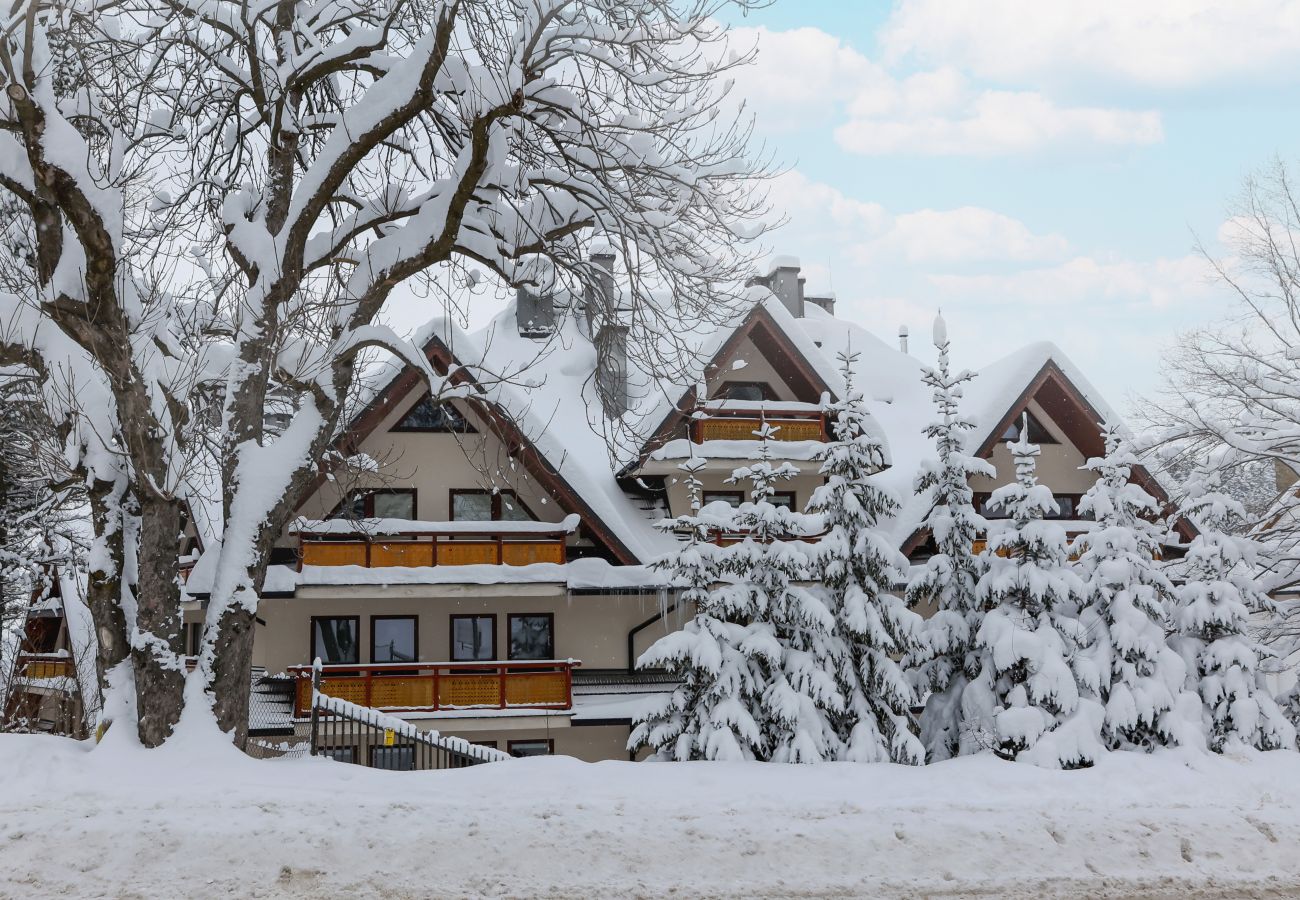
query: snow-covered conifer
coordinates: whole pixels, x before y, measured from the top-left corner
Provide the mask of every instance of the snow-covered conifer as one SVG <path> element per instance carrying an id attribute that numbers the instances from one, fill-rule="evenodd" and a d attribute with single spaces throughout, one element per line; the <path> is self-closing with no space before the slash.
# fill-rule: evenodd
<path id="1" fill-rule="evenodd" d="M 840 751 L 835 721 L 845 707 L 835 678 L 844 650 L 834 633 L 835 619 L 817 593 L 798 582 L 808 579 L 808 544 L 794 539 L 818 531 L 814 518 L 771 502 L 778 482 L 797 476 L 798 470 L 789 462 L 773 465 L 770 441 L 776 429 L 764 421 L 757 432 L 760 452 L 755 463 L 736 469 L 728 483 L 750 482 L 750 500 L 736 509 L 735 524 L 745 539 L 729 549 L 725 566 L 734 583 L 721 590 L 729 608 L 751 614 L 754 630 L 747 643 L 767 668 L 769 682 L 764 691 L 761 723 L 771 761 L 805 763 L 835 758 Z"/>
<path id="2" fill-rule="evenodd" d="M 1177 587 L 1176 636 L 1172 642 L 1187 664 L 1188 688 L 1200 694 L 1209 747 L 1219 753 L 1235 742 L 1263 750 L 1295 747 L 1295 728 L 1262 685 L 1258 671 L 1259 648 L 1247 634 L 1250 613 L 1271 610 L 1273 603 L 1255 580 L 1256 546 L 1251 539 L 1227 531 L 1231 516 L 1246 517 L 1240 503 L 1217 490 L 1217 481 L 1213 473 L 1198 473 L 1189 480 L 1181 513 L 1196 525 L 1198 532 L 1176 570 L 1183 583 Z"/>
<path id="3" fill-rule="evenodd" d="M 687 533 L 687 540 L 677 551 L 651 564 L 680 590 L 678 605 L 694 607 L 694 615 L 684 628 L 660 639 L 637 660 L 640 668 L 664 668 L 679 678 L 678 686 L 662 700 L 641 711 L 628 742 L 629 750 L 651 747 L 658 758 L 674 760 L 714 759 L 737 760 L 761 758 L 765 751 L 764 739 L 756 718 L 766 678 L 748 640 L 756 627 L 746 620 L 752 610 L 730 608 L 717 584 L 723 549 L 710 542 L 711 531 L 720 524 L 717 514 L 706 516 L 700 508 L 701 484 L 697 475 L 706 462 L 695 456 L 683 463 L 692 512 L 658 524 L 662 530 Z"/>
<path id="4" fill-rule="evenodd" d="M 1110 749 L 1142 749 L 1197 740 L 1182 724 L 1181 703 L 1186 666 L 1166 642 L 1166 627 L 1173 589 L 1160 567 L 1162 528 L 1150 519 L 1160 512 L 1156 500 L 1140 486 L 1129 481 L 1132 468 L 1139 463 L 1117 425 L 1103 425 L 1105 456 L 1088 460 L 1086 468 L 1098 474 L 1098 479 L 1081 500 L 1079 511 L 1096 519 L 1096 527 L 1077 538 L 1078 570 L 1085 583 L 1086 599 L 1079 619 L 1093 640 L 1085 652 L 1098 672 L 1098 696 L 1106 709 L 1101 734 Z"/>
<path id="5" fill-rule="evenodd" d="M 1102 711 L 1095 699 L 1097 674 L 1076 652 L 1087 637 L 1072 614 L 1083 594 L 1083 584 L 1071 568 L 1065 530 L 1045 517 L 1058 511 L 1050 488 L 1037 482 L 1036 465 L 1040 447 L 1028 442 L 1026 421 L 1017 440 L 1007 444 L 1015 460 L 1016 482 L 994 490 L 989 501 L 1010 519 L 1000 530 L 989 524 L 987 570 L 976 588 L 980 604 L 989 608 L 975 639 L 984 656 L 979 678 L 966 690 L 986 692 L 993 709 L 993 750 L 1004 758 L 1025 760 L 1049 767 L 1077 768 L 1091 765 L 1103 750 L 1099 737 Z"/>
<path id="6" fill-rule="evenodd" d="M 965 434 L 975 426 L 958 412 L 963 386 L 975 377 L 968 370 L 953 374 L 949 364 L 949 342 L 945 323 L 940 315 L 935 321 L 934 342 L 939 351 L 938 367 L 926 369 L 924 383 L 932 388 L 938 416 L 924 431 L 935 442 L 937 459 L 925 462 L 914 486 L 918 493 L 927 493 L 931 505 L 922 526 L 931 534 L 937 551 L 911 580 L 906 593 L 909 605 L 935 609 L 925 628 L 925 647 L 909 660 L 921 688 L 931 691 L 921 718 L 921 738 L 930 762 L 941 760 L 979 748 L 962 723 L 986 715 L 990 710 L 963 710 L 963 695 L 968 682 L 979 674 L 979 657 L 972 645 L 984 613 L 976 598 L 976 587 L 985 563 L 975 552 L 974 542 L 987 525 L 972 505 L 971 475 L 995 475 L 991 464 L 965 453 Z"/>
<path id="7" fill-rule="evenodd" d="M 860 354 L 844 352 L 839 354 L 846 390 L 842 400 L 826 404 L 826 412 L 834 418 L 834 441 L 828 442 L 820 455 L 825 483 L 814 492 L 808 510 L 821 516 L 827 530 L 812 555 L 814 580 L 822 583 L 835 624 L 836 633 L 844 647 L 837 673 L 840 694 L 846 699 L 844 713 L 836 719 L 844 760 L 917 764 L 924 762 L 924 749 L 912 731 L 913 690 L 896 658 L 919 651 L 920 617 L 889 591 L 906 578 L 907 560 L 877 529 L 879 521 L 896 515 L 899 507 L 894 497 L 871 482 L 869 476 L 882 467 L 884 459 L 879 441 L 868 431 L 862 394 L 853 385 L 853 369 Z"/>

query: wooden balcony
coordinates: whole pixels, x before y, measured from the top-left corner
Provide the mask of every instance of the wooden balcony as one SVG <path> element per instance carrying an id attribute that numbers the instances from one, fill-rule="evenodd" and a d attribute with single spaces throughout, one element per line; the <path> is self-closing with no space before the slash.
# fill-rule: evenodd
<path id="1" fill-rule="evenodd" d="M 47 679 L 73 676 L 74 672 L 71 658 L 65 655 L 56 653 L 49 654 L 33 653 L 24 652 L 19 655 L 15 673 L 16 677 L 28 679 Z"/>
<path id="2" fill-rule="evenodd" d="M 427 712 L 474 709 L 568 709 L 572 707 L 572 670 L 581 662 L 570 660 L 410 663 L 359 665 L 333 665 L 323 667 L 320 692 L 361 705 L 387 711 Z M 311 666 L 297 666 L 289 670 L 298 679 L 295 694 L 295 716 L 308 715 L 311 705 Z"/>
<path id="3" fill-rule="evenodd" d="M 711 441 L 757 441 L 756 433 L 764 422 L 774 429 L 769 439 L 784 442 L 810 441 L 823 442 L 829 439 L 826 416 L 820 410 L 767 408 L 749 409 L 738 406 L 728 406 L 724 408 L 703 408 L 691 422 L 691 440 L 696 443 Z"/>
<path id="4" fill-rule="evenodd" d="M 341 525 L 337 520 L 311 524 L 295 531 L 299 539 L 299 570 L 302 566 L 431 567 L 469 565 L 522 566 L 536 563 L 564 564 L 567 561 L 566 536 L 576 528 L 576 522 L 538 528 L 546 523 L 524 523 L 533 527 L 515 530 L 509 528 L 489 531 L 482 528 L 457 528 L 406 530 L 376 535 L 337 527 L 312 532 L 310 525 Z"/>

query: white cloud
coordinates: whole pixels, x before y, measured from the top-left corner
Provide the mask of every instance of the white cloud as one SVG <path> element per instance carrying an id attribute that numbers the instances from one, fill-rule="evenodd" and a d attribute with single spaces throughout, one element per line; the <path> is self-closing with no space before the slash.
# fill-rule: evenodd
<path id="1" fill-rule="evenodd" d="M 889 228 L 881 237 L 864 248 L 872 258 L 900 257 L 910 263 L 948 264 L 993 261 L 1040 261 L 1062 258 L 1068 251 L 1068 242 L 1058 234 L 1036 235 L 1020 220 L 987 209 L 968 206 L 944 211 L 927 209 L 897 216 Z"/>
<path id="2" fill-rule="evenodd" d="M 939 156 L 1024 154 L 1050 147 L 1145 145 L 1163 140 L 1160 116 L 1154 111 L 1062 106 L 1039 92 L 994 90 L 974 86 L 962 72 L 947 66 L 898 78 L 839 39 L 812 27 L 781 31 L 760 28 L 736 30 L 739 42 L 757 41 L 758 55 L 755 64 L 736 73 L 737 93 L 757 113 L 759 130 L 772 135 L 833 125 L 835 142 L 848 151 L 869 155 L 904 153 Z"/>
<path id="3" fill-rule="evenodd" d="M 1151 86 L 1174 87 L 1207 83 L 1227 77 L 1258 77 L 1296 68 L 1300 45 L 1300 5 L 1293 0 L 996 0 L 957 3 L 952 0 L 901 0 L 881 33 L 881 43 L 891 64 L 908 56 L 927 64 L 939 59 L 983 77 L 1002 80 L 1090 74 Z"/>

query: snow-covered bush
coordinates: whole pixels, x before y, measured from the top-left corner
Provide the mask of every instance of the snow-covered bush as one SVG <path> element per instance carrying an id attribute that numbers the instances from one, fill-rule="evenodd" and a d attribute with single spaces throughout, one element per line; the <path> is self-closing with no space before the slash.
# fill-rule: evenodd
<path id="1" fill-rule="evenodd" d="M 938 418 L 926 426 L 926 433 L 935 443 L 937 459 L 924 462 L 914 490 L 925 495 L 931 504 L 922 526 L 932 537 L 936 551 L 909 583 L 906 594 L 909 605 L 934 611 L 926 623 L 923 646 L 907 660 L 920 689 L 930 691 L 920 722 L 921 739 L 929 761 L 937 761 L 980 749 L 981 737 L 974 732 L 987 724 L 992 709 L 963 707 L 966 685 L 979 674 L 980 657 L 972 645 L 985 613 L 975 593 L 986 563 L 975 552 L 974 543 L 987 524 L 975 510 L 969 480 L 974 475 L 995 475 L 992 465 L 965 452 L 965 439 L 974 424 L 959 413 L 962 386 L 975 378 L 969 371 L 951 372 L 946 324 L 940 315 L 935 322 L 933 340 L 939 351 L 937 367 L 925 370 L 924 383 L 932 388 Z"/>
<path id="2" fill-rule="evenodd" d="M 1059 524 L 1044 519 L 1058 510 L 1050 488 L 1037 482 L 1036 465 L 1039 447 L 1029 443 L 1026 423 L 1018 440 L 1007 445 L 1015 460 L 1016 482 L 993 491 L 990 500 L 1010 521 L 996 531 L 991 523 L 987 546 L 987 570 L 977 585 L 978 602 L 989 609 L 974 640 L 984 657 L 979 676 L 967 689 L 968 694 L 988 693 L 980 707 L 993 707 L 993 750 L 1004 758 L 1026 760 L 1050 767 L 1077 768 L 1091 765 L 1104 749 L 1099 739 L 1102 711 L 1096 700 L 1097 673 L 1078 651 L 1089 639 L 1073 614 L 1083 594 L 1083 584 L 1071 567 L 1065 531 Z"/>
<path id="3" fill-rule="evenodd" d="M 920 650 L 921 618 L 891 592 L 906 579 L 907 560 L 878 529 L 879 522 L 898 514 L 898 500 L 871 482 L 870 476 L 884 464 L 880 442 L 868 431 L 862 393 L 854 387 L 853 372 L 859 353 L 839 354 L 845 385 L 845 397 L 824 407 L 834 421 L 833 438 L 821 451 L 823 484 L 814 491 L 807 511 L 820 516 L 827 531 L 811 553 L 812 578 L 821 584 L 835 624 L 835 635 L 843 646 L 835 673 L 846 708 L 835 720 L 843 760 L 916 764 L 924 762 L 924 749 L 913 732 L 912 708 L 915 694 L 897 658 Z"/>

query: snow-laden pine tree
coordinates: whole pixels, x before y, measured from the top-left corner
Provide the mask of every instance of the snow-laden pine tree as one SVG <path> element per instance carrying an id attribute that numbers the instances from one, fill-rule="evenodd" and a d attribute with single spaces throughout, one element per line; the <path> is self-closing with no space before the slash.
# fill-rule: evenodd
<path id="1" fill-rule="evenodd" d="M 726 524 L 727 515 L 703 515 L 700 506 L 702 490 L 697 473 L 706 465 L 703 458 L 693 457 L 682 464 L 691 505 L 690 513 L 659 523 L 661 529 L 687 535 L 684 545 L 651 565 L 679 590 L 678 607 L 693 608 L 694 614 L 681 630 L 662 637 L 638 659 L 638 668 L 663 668 L 680 680 L 674 691 L 640 711 L 627 745 L 632 751 L 649 746 L 658 758 L 670 760 L 740 760 L 762 758 L 766 747 L 757 719 L 766 677 L 752 647 L 767 648 L 767 640 L 750 641 L 756 626 L 749 621 L 754 610 L 727 606 L 737 597 L 719 590 L 719 570 L 725 549 L 710 542 L 712 535 Z M 723 502 L 710 507 L 726 507 Z"/>
<path id="2" fill-rule="evenodd" d="M 767 669 L 768 681 L 763 694 L 761 723 L 770 761 L 808 763 L 836 758 L 840 751 L 836 721 L 845 708 L 835 677 L 845 652 L 835 633 L 835 619 L 817 592 L 804 585 L 809 573 L 809 544 L 793 539 L 819 530 L 815 518 L 772 502 L 778 483 L 794 478 L 799 470 L 789 462 L 773 465 L 770 439 L 776 429 L 764 421 L 756 433 L 760 448 L 755 462 L 735 470 L 728 483 L 750 482 L 749 500 L 736 509 L 734 522 L 745 539 L 729 548 L 724 566 L 733 583 L 722 589 L 728 609 L 749 611 L 755 629 L 746 642 Z"/>
<path id="3" fill-rule="evenodd" d="M 965 437 L 975 425 L 959 413 L 962 386 L 976 377 L 968 371 L 951 372 L 949 361 L 949 343 L 945 321 L 937 316 L 932 337 L 939 352 L 937 367 L 925 369 L 924 383 L 932 389 L 938 416 L 924 431 L 935 443 L 937 459 L 925 461 L 915 484 L 915 491 L 926 495 L 931 505 L 921 527 L 931 534 L 936 551 L 909 583 L 906 594 L 909 606 L 933 608 L 934 613 L 926 622 L 923 648 L 908 661 L 921 691 L 930 691 L 920 722 L 921 739 L 929 761 L 938 761 L 979 749 L 979 742 L 965 723 L 987 719 L 991 709 L 963 709 L 964 688 L 979 674 L 979 656 L 972 644 L 985 612 L 977 600 L 976 587 L 986 562 L 975 553 L 974 543 L 987 524 L 975 510 L 969 480 L 974 475 L 995 475 L 992 465 L 965 452 Z"/>
<path id="4" fill-rule="evenodd" d="M 1139 485 L 1130 481 L 1131 470 L 1139 463 L 1117 425 L 1103 425 L 1105 456 L 1089 459 L 1085 467 L 1099 476 L 1080 502 L 1079 511 L 1096 519 L 1096 526 L 1076 539 L 1077 570 L 1085 583 L 1085 599 L 1079 620 L 1092 639 L 1086 652 L 1099 674 L 1098 695 L 1106 710 L 1100 734 L 1108 748 L 1150 750 L 1158 746 L 1195 741 L 1199 726 L 1186 722 L 1186 704 L 1181 704 L 1186 668 L 1181 658 L 1165 641 L 1173 588 L 1160 567 L 1162 527 L 1153 521 L 1160 511 L 1156 500 Z"/>
<path id="5" fill-rule="evenodd" d="M 1180 510 L 1199 530 L 1175 570 L 1182 583 L 1177 587 L 1175 617 L 1176 636 L 1170 641 L 1183 657 L 1188 673 L 1187 687 L 1202 697 L 1204 724 L 1210 749 L 1221 752 L 1237 743 L 1263 750 L 1295 747 L 1296 730 L 1262 684 L 1258 666 L 1261 650 L 1248 634 L 1250 614 L 1272 610 L 1274 604 L 1258 584 L 1255 572 L 1258 549 L 1253 540 L 1227 531 L 1231 518 L 1246 519 L 1242 504 L 1217 490 L 1217 480 L 1212 473 L 1197 473 L 1186 484 L 1186 498 Z"/>
<path id="6" fill-rule="evenodd" d="M 1041 448 L 1029 442 L 1027 422 L 1023 422 L 1019 439 L 1006 444 L 1015 461 L 1016 481 L 993 491 L 989 502 L 1010 520 L 1000 529 L 989 523 L 987 570 L 976 587 L 980 603 L 989 609 L 975 638 L 983 656 L 982 672 L 967 692 L 988 692 L 987 703 L 993 707 L 992 750 L 1003 758 L 1030 761 L 1047 767 L 1074 768 L 1090 766 L 1104 749 L 1099 739 L 1102 711 L 1096 700 L 1097 676 L 1094 667 L 1077 652 L 1088 637 L 1072 614 L 1083 596 L 1083 584 L 1071 567 L 1066 533 L 1060 525 L 1045 518 L 1059 510 L 1049 487 L 1038 482 L 1035 464 Z"/>
<path id="7" fill-rule="evenodd" d="M 1283 714 L 1287 719 L 1298 736 L 1292 745 L 1292 749 L 1300 749 L 1300 679 L 1298 679 L 1290 689 L 1285 691 L 1276 698 L 1276 702 Z"/>
<path id="8" fill-rule="evenodd" d="M 872 482 L 870 476 L 884 465 L 883 449 L 868 428 L 862 393 L 855 388 L 853 373 L 859 353 L 839 353 L 845 388 L 843 399 L 825 404 L 826 413 L 834 419 L 833 438 L 821 451 L 823 484 L 814 491 L 807 511 L 821 516 L 826 531 L 812 554 L 812 575 L 823 587 L 843 651 L 836 674 L 846 709 L 836 720 L 842 760 L 923 764 L 925 750 L 912 731 L 912 714 L 915 692 L 897 659 L 920 650 L 921 618 L 889 591 L 906 579 L 907 560 L 877 528 L 879 522 L 898 514 L 898 500 Z"/>

